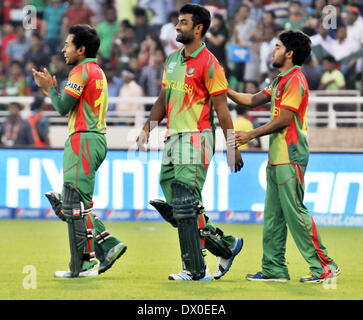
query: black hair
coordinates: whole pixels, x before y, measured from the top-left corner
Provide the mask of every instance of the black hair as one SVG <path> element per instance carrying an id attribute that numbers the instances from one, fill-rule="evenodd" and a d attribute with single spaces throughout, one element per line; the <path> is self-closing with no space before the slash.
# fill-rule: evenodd
<path id="1" fill-rule="evenodd" d="M 333 57 L 335 56 L 333 56 L 329 54 L 329 55 L 324 56 L 322 59 L 322 61 L 327 61 L 333 64 L 336 64 L 337 63 L 335 58 Z"/>
<path id="2" fill-rule="evenodd" d="M 140 7 L 138 7 L 138 6 L 134 8 L 133 12 L 135 16 L 142 16 L 146 17 L 147 15 L 146 10 L 144 8 Z"/>
<path id="3" fill-rule="evenodd" d="M 100 46 L 100 39 L 98 35 L 96 30 L 90 26 L 85 24 L 80 24 L 72 26 L 69 30 L 69 34 L 74 34 L 73 43 L 77 49 L 83 46 L 85 47 L 85 54 L 86 58 L 96 58 L 97 53 Z"/>
<path id="4" fill-rule="evenodd" d="M 202 23 L 203 27 L 201 36 L 203 37 L 207 32 L 210 26 L 211 22 L 211 17 L 210 13 L 207 9 L 200 5 L 194 4 L 186 4 L 180 9 L 179 14 L 192 14 L 193 27 Z"/>
<path id="5" fill-rule="evenodd" d="M 283 32 L 279 34 L 279 39 L 286 48 L 286 52 L 293 51 L 292 61 L 294 65 L 301 66 L 310 54 L 311 52 L 311 40 L 306 34 L 301 31 L 297 30 L 288 30 Z"/>

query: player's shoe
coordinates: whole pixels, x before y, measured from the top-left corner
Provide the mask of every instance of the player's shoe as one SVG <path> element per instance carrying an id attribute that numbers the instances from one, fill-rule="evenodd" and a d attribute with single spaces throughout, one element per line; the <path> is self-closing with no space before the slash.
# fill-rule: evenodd
<path id="1" fill-rule="evenodd" d="M 300 277 L 300 282 L 303 283 L 319 283 L 331 278 L 337 277 L 341 272 L 340 268 L 336 268 L 333 273 L 330 269 L 328 272 L 323 272 L 321 276 L 319 277 L 315 276 L 313 272 L 312 271 L 308 273 L 309 274 L 305 276 L 301 278 Z"/>
<path id="2" fill-rule="evenodd" d="M 109 269 L 110 269 L 117 259 L 121 257 L 125 252 L 127 248 L 121 241 L 120 243 L 119 243 L 108 251 L 105 255 L 105 260 L 104 260 L 99 264 L 98 271 L 99 274 L 103 273 Z"/>
<path id="3" fill-rule="evenodd" d="M 229 259 L 225 259 L 221 257 L 217 257 L 217 261 L 218 265 L 213 275 L 214 279 L 219 279 L 226 274 L 229 270 L 232 264 L 234 259 L 236 256 L 241 250 L 243 246 L 243 239 L 241 238 L 236 238 L 234 243 L 230 246 L 231 252 L 232 250 L 232 255 Z"/>
<path id="4" fill-rule="evenodd" d="M 78 277 L 82 278 L 83 277 L 94 277 L 98 276 L 98 270 L 96 269 L 91 269 L 87 270 L 83 270 L 79 273 Z M 69 271 L 57 271 L 54 273 L 54 277 L 61 278 L 72 278 L 71 272 Z"/>
<path id="5" fill-rule="evenodd" d="M 186 270 L 184 270 L 177 274 L 170 274 L 168 278 L 169 280 L 186 281 L 194 281 L 190 272 Z M 197 281 L 212 281 L 212 278 L 209 271 L 208 267 L 206 267 L 205 274 L 205 276 Z"/>
<path id="6" fill-rule="evenodd" d="M 286 282 L 290 280 L 291 279 L 285 278 L 280 278 L 268 277 L 263 275 L 262 272 L 258 272 L 255 274 L 247 274 L 246 277 L 247 280 L 252 281 L 270 282 Z"/>

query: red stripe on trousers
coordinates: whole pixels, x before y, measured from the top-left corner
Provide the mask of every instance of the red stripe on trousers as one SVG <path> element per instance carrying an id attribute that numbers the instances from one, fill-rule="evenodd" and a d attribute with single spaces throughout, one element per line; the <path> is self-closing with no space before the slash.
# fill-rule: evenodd
<path id="1" fill-rule="evenodd" d="M 92 238 L 88 238 L 88 250 L 90 254 L 92 251 Z M 88 229 L 92 229 L 92 222 L 89 214 L 87 214 L 88 220 L 87 227 Z"/>
<path id="2" fill-rule="evenodd" d="M 201 214 L 198 215 L 199 219 L 199 229 L 203 229 L 204 227 L 204 222 L 203 215 Z M 201 242 L 203 246 L 204 248 L 205 246 L 205 241 L 204 237 L 201 237 Z"/>
<path id="3" fill-rule="evenodd" d="M 317 231 L 312 217 L 311 216 L 312 224 L 313 239 L 312 240 L 307 226 L 302 214 L 298 205 L 297 198 L 297 183 L 296 170 L 295 172 L 295 198 L 296 206 L 298 210 L 302 220 L 305 226 L 306 231 L 311 242 L 318 254 L 317 255 L 318 260 L 324 269 L 325 271 L 326 265 L 326 264 L 330 264 L 332 263 L 328 260 L 319 247 L 318 242 L 317 235 Z M 324 260 L 322 262 L 321 258 L 322 259 Z"/>

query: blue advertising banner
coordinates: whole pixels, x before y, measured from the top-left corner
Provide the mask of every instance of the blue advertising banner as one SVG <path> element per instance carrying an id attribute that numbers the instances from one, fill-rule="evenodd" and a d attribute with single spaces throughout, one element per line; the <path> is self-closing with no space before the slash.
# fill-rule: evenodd
<path id="1" fill-rule="evenodd" d="M 227 56 L 229 61 L 232 62 L 248 62 L 250 58 L 250 51 L 249 47 L 242 47 L 238 45 L 233 44 L 229 44 L 228 46 L 227 44 Z"/>
<path id="2" fill-rule="evenodd" d="M 159 216 L 148 203 L 149 199 L 164 198 L 159 184 L 159 175 L 162 156 L 162 152 L 154 151 L 143 153 L 131 151 L 118 151 L 110 150 L 97 175 L 94 196 L 95 213 L 107 221 L 162 221 Z M 305 177 L 305 203 L 318 225 L 335 226 L 352 226 L 363 227 L 363 154 L 312 153 Z M 51 190 L 60 192 L 62 187 L 62 150 L 34 150 L 0 149 L 0 218 L 43 218 L 50 219 L 55 218 L 44 193 Z M 211 218 L 218 222 L 249 223 L 259 223 L 263 221 L 264 200 L 266 184 L 266 175 L 267 153 L 243 153 L 245 167 L 238 173 L 229 173 L 225 153 L 216 153 L 210 165 L 206 182 L 203 191 L 203 203 Z"/>

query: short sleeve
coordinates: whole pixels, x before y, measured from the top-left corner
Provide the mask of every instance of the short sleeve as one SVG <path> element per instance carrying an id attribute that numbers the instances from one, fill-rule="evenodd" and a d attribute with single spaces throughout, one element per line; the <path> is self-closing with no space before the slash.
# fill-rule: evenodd
<path id="1" fill-rule="evenodd" d="M 211 63 L 207 64 L 204 75 L 204 83 L 207 89 L 207 90 L 211 96 L 220 94 L 226 92 L 227 92 L 228 86 L 228 85 L 223 67 L 222 67 L 218 61 L 214 58 L 215 59 L 212 59 Z"/>
<path id="2" fill-rule="evenodd" d="M 265 94 L 269 99 L 271 99 L 272 91 L 272 84 L 270 85 L 269 86 L 264 88 L 261 92 Z"/>
<path id="3" fill-rule="evenodd" d="M 286 84 L 282 94 L 280 106 L 280 108 L 284 108 L 296 112 L 298 111 L 303 99 L 305 90 L 303 86 L 301 85 L 300 80 L 296 77 L 294 77 Z"/>
<path id="4" fill-rule="evenodd" d="M 64 89 L 64 92 L 78 99 L 81 95 L 86 81 L 84 80 L 83 73 L 83 68 L 81 67 L 75 67 L 71 72 L 68 78 L 67 83 Z"/>

